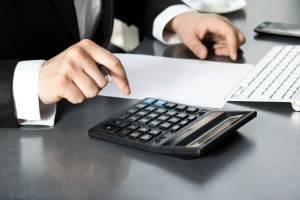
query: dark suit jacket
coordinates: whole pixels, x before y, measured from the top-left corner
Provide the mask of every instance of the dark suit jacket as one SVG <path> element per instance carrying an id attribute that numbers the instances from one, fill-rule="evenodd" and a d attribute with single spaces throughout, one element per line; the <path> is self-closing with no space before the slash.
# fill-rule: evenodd
<path id="1" fill-rule="evenodd" d="M 12 83 L 14 70 L 17 63 L 21 60 L 44 59 L 48 59 L 58 54 L 70 46 L 79 41 L 79 33 L 73 0 L 20 0 L 16 1 L 8 0 L 1 0 L 0 3 L 0 127 L 17 127 L 17 125 L 13 109 L 12 94 Z M 139 27 L 140 31 L 146 35 L 151 35 L 153 20 L 162 10 L 171 5 L 180 4 L 181 0 L 102 0 L 102 15 L 93 39 L 93 41 L 105 48 L 108 44 L 111 36 L 113 25 L 113 18 L 115 17 L 129 24 L 133 24 Z"/>

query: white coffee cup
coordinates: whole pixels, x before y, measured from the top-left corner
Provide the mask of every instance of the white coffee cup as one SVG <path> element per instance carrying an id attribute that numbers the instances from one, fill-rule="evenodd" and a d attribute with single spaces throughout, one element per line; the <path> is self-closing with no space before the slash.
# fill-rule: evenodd
<path id="1" fill-rule="evenodd" d="M 205 6 L 211 8 L 215 8 L 224 7 L 228 6 L 228 1 L 230 0 L 201 0 L 201 1 L 204 5 Z"/>

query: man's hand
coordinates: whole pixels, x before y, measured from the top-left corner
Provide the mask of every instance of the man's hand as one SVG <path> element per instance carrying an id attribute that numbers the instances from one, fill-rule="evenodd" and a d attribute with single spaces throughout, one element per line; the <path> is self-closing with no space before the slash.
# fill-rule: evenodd
<path id="1" fill-rule="evenodd" d="M 213 47 L 216 55 L 220 55 L 229 56 L 233 60 L 237 60 L 237 49 L 246 42 L 244 35 L 226 18 L 219 15 L 213 14 L 206 14 L 194 12 L 188 12 L 177 16 L 167 24 L 166 29 L 177 33 L 182 41 L 195 55 L 201 59 L 205 59 L 208 53 L 206 48 L 202 41 L 210 41 L 215 42 Z"/>
<path id="2" fill-rule="evenodd" d="M 47 61 L 43 65 L 40 71 L 39 78 L 39 97 L 42 102 L 46 104 L 49 104 L 57 102 L 64 98 L 73 103 L 81 103 L 86 98 L 91 98 L 96 96 L 101 89 L 105 87 L 108 81 L 100 71 L 96 63 L 102 63 L 109 71 L 112 77 L 122 92 L 127 95 L 130 94 L 130 88 L 125 71 L 119 59 L 111 53 L 89 40 L 85 39 L 70 47 L 58 55 Z"/>

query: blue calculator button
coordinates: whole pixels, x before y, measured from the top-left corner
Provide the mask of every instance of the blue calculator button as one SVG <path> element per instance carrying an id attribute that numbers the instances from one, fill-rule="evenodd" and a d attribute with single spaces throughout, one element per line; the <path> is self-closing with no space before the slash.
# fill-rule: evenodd
<path id="1" fill-rule="evenodd" d="M 167 101 L 159 100 L 156 102 L 155 101 L 155 106 L 159 107 L 163 107 L 165 103 L 166 105 Z"/>
<path id="2" fill-rule="evenodd" d="M 156 101 L 158 100 L 154 98 L 149 98 L 143 101 L 145 102 L 143 103 L 151 105 Z"/>

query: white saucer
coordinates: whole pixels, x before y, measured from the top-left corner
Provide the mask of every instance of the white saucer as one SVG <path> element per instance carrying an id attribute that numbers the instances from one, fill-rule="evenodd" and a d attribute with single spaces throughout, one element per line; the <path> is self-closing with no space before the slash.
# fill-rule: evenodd
<path id="1" fill-rule="evenodd" d="M 221 14 L 233 12 L 243 8 L 247 5 L 247 2 L 244 0 L 230 0 L 228 1 L 228 5 L 219 7 L 211 7 L 205 6 L 202 2 L 201 4 L 201 0 L 181 0 L 190 7 L 196 10 L 201 12 L 216 13 Z"/>

